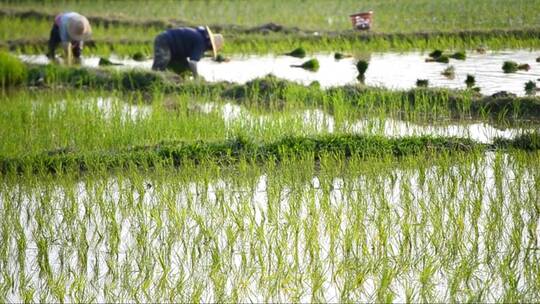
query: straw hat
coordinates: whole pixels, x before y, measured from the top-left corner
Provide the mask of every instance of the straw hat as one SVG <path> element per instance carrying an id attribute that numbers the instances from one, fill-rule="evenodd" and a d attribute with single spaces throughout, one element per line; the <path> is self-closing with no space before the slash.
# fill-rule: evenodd
<path id="1" fill-rule="evenodd" d="M 207 25 L 205 28 L 209 36 L 212 47 L 213 55 L 214 58 L 218 57 L 217 56 L 217 51 L 222 48 L 222 47 L 224 43 L 224 37 L 220 34 L 213 34 L 209 27 Z"/>
<path id="2" fill-rule="evenodd" d="M 91 35 L 92 31 L 89 22 L 87 18 L 81 15 L 77 14 L 72 14 L 74 15 L 70 16 L 67 22 L 67 31 L 71 39 L 75 41 L 84 41 L 89 39 Z"/>

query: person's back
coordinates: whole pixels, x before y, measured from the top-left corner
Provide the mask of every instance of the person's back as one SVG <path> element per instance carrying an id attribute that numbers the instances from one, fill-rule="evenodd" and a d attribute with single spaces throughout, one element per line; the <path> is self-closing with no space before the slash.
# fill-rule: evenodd
<path id="1" fill-rule="evenodd" d="M 75 12 L 65 12 L 67 13 L 62 13 L 56 16 L 52 27 L 48 44 L 49 48 L 48 54 L 49 58 L 54 59 L 55 57 L 55 50 L 59 44 L 62 44 L 67 62 L 70 63 L 72 54 L 78 59 L 81 55 L 84 41 L 89 39 L 92 31 L 87 18 Z"/>
<path id="2" fill-rule="evenodd" d="M 153 70 L 160 70 L 171 69 L 179 74 L 188 69 L 193 73 L 194 77 L 198 77 L 197 66 L 198 61 L 201 59 L 206 51 L 212 51 L 214 59 L 216 56 L 216 52 L 223 46 L 223 36 L 219 34 L 214 35 L 207 26 L 202 28 L 202 27 L 192 28 L 186 27 L 169 29 L 157 35 L 154 41 L 154 61 L 152 67 Z"/>
<path id="3" fill-rule="evenodd" d="M 178 60 L 183 60 L 184 58 L 188 58 L 193 61 L 199 61 L 207 49 L 211 49 L 210 41 L 205 36 L 206 33 L 204 29 L 205 28 L 199 29 L 185 27 L 181 28 L 177 28 L 166 30 L 166 35 L 171 51 L 171 58 L 173 61 Z"/>

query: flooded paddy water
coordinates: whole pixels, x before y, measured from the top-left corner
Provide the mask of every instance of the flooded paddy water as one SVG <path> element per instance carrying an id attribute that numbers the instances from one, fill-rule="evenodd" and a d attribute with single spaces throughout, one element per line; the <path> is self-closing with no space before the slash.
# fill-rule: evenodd
<path id="1" fill-rule="evenodd" d="M 525 95 L 524 86 L 527 81 L 537 82 L 540 77 L 540 63 L 536 62 L 536 58 L 540 56 L 540 52 L 524 50 L 510 50 L 506 51 L 492 51 L 482 54 L 472 51 L 468 53 L 466 60 L 458 60 L 450 59 L 450 63 L 425 62 L 429 54 L 418 52 L 396 53 L 375 53 L 367 54 L 362 58 L 369 61 L 369 67 L 365 75 L 365 84 L 369 86 L 385 87 L 392 89 L 407 89 L 415 87 L 417 79 L 427 79 L 430 86 L 460 89 L 466 88 L 465 81 L 468 74 L 473 75 L 476 80 L 476 86 L 480 88 L 482 94 L 490 95 L 500 91 L 507 91 L 521 96 Z M 281 78 L 308 85 L 316 80 L 323 88 L 358 83 L 357 77 L 358 73 L 355 66 L 357 59 L 347 58 L 336 60 L 333 54 L 316 54 L 302 59 L 286 56 L 265 55 L 261 56 L 232 56 L 229 62 L 218 63 L 206 58 L 202 60 L 199 66 L 199 74 L 208 81 L 226 81 L 242 83 L 271 74 Z M 152 60 L 142 62 L 110 56 L 111 61 L 123 64 L 112 68 L 134 68 L 151 69 Z M 530 65 L 530 70 L 507 74 L 502 71 L 503 62 L 509 60 Z M 316 58 L 320 63 L 320 69 L 316 72 L 308 71 L 290 66 L 300 64 L 310 58 Z M 28 62 L 42 64 L 48 63 L 48 59 L 42 55 L 20 55 L 22 59 Z M 99 58 L 95 57 L 84 58 L 82 65 L 90 67 L 98 67 Z M 440 74 L 449 66 L 453 66 L 455 70 L 455 76 L 451 79 Z"/>

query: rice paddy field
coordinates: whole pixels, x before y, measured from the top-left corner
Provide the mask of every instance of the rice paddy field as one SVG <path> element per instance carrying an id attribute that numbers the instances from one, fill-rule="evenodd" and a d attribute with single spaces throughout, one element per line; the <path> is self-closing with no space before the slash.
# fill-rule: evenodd
<path id="1" fill-rule="evenodd" d="M 430 1 L 424 0 L 388 1 L 167 1 L 95 1 L 0 1 L 0 303 L 35 302 L 453 302 L 537 302 L 540 297 L 540 109 L 540 1 Z M 170 26 L 208 24 L 226 37 L 221 62 L 206 57 L 199 64 L 200 78 L 151 70 L 154 36 Z M 94 32 L 78 64 L 71 66 L 43 57 L 54 15 L 71 9 L 88 16 Z M 375 12 L 370 31 L 354 31 L 348 15 L 365 9 Z"/>

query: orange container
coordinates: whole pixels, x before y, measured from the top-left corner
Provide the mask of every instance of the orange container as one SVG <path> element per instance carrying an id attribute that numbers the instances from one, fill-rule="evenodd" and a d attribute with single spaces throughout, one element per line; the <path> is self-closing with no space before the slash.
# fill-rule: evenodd
<path id="1" fill-rule="evenodd" d="M 366 12 L 361 12 L 353 14 L 349 16 L 351 20 L 353 27 L 354 28 L 358 30 L 368 30 L 371 28 L 373 17 L 373 11 L 370 11 Z"/>

